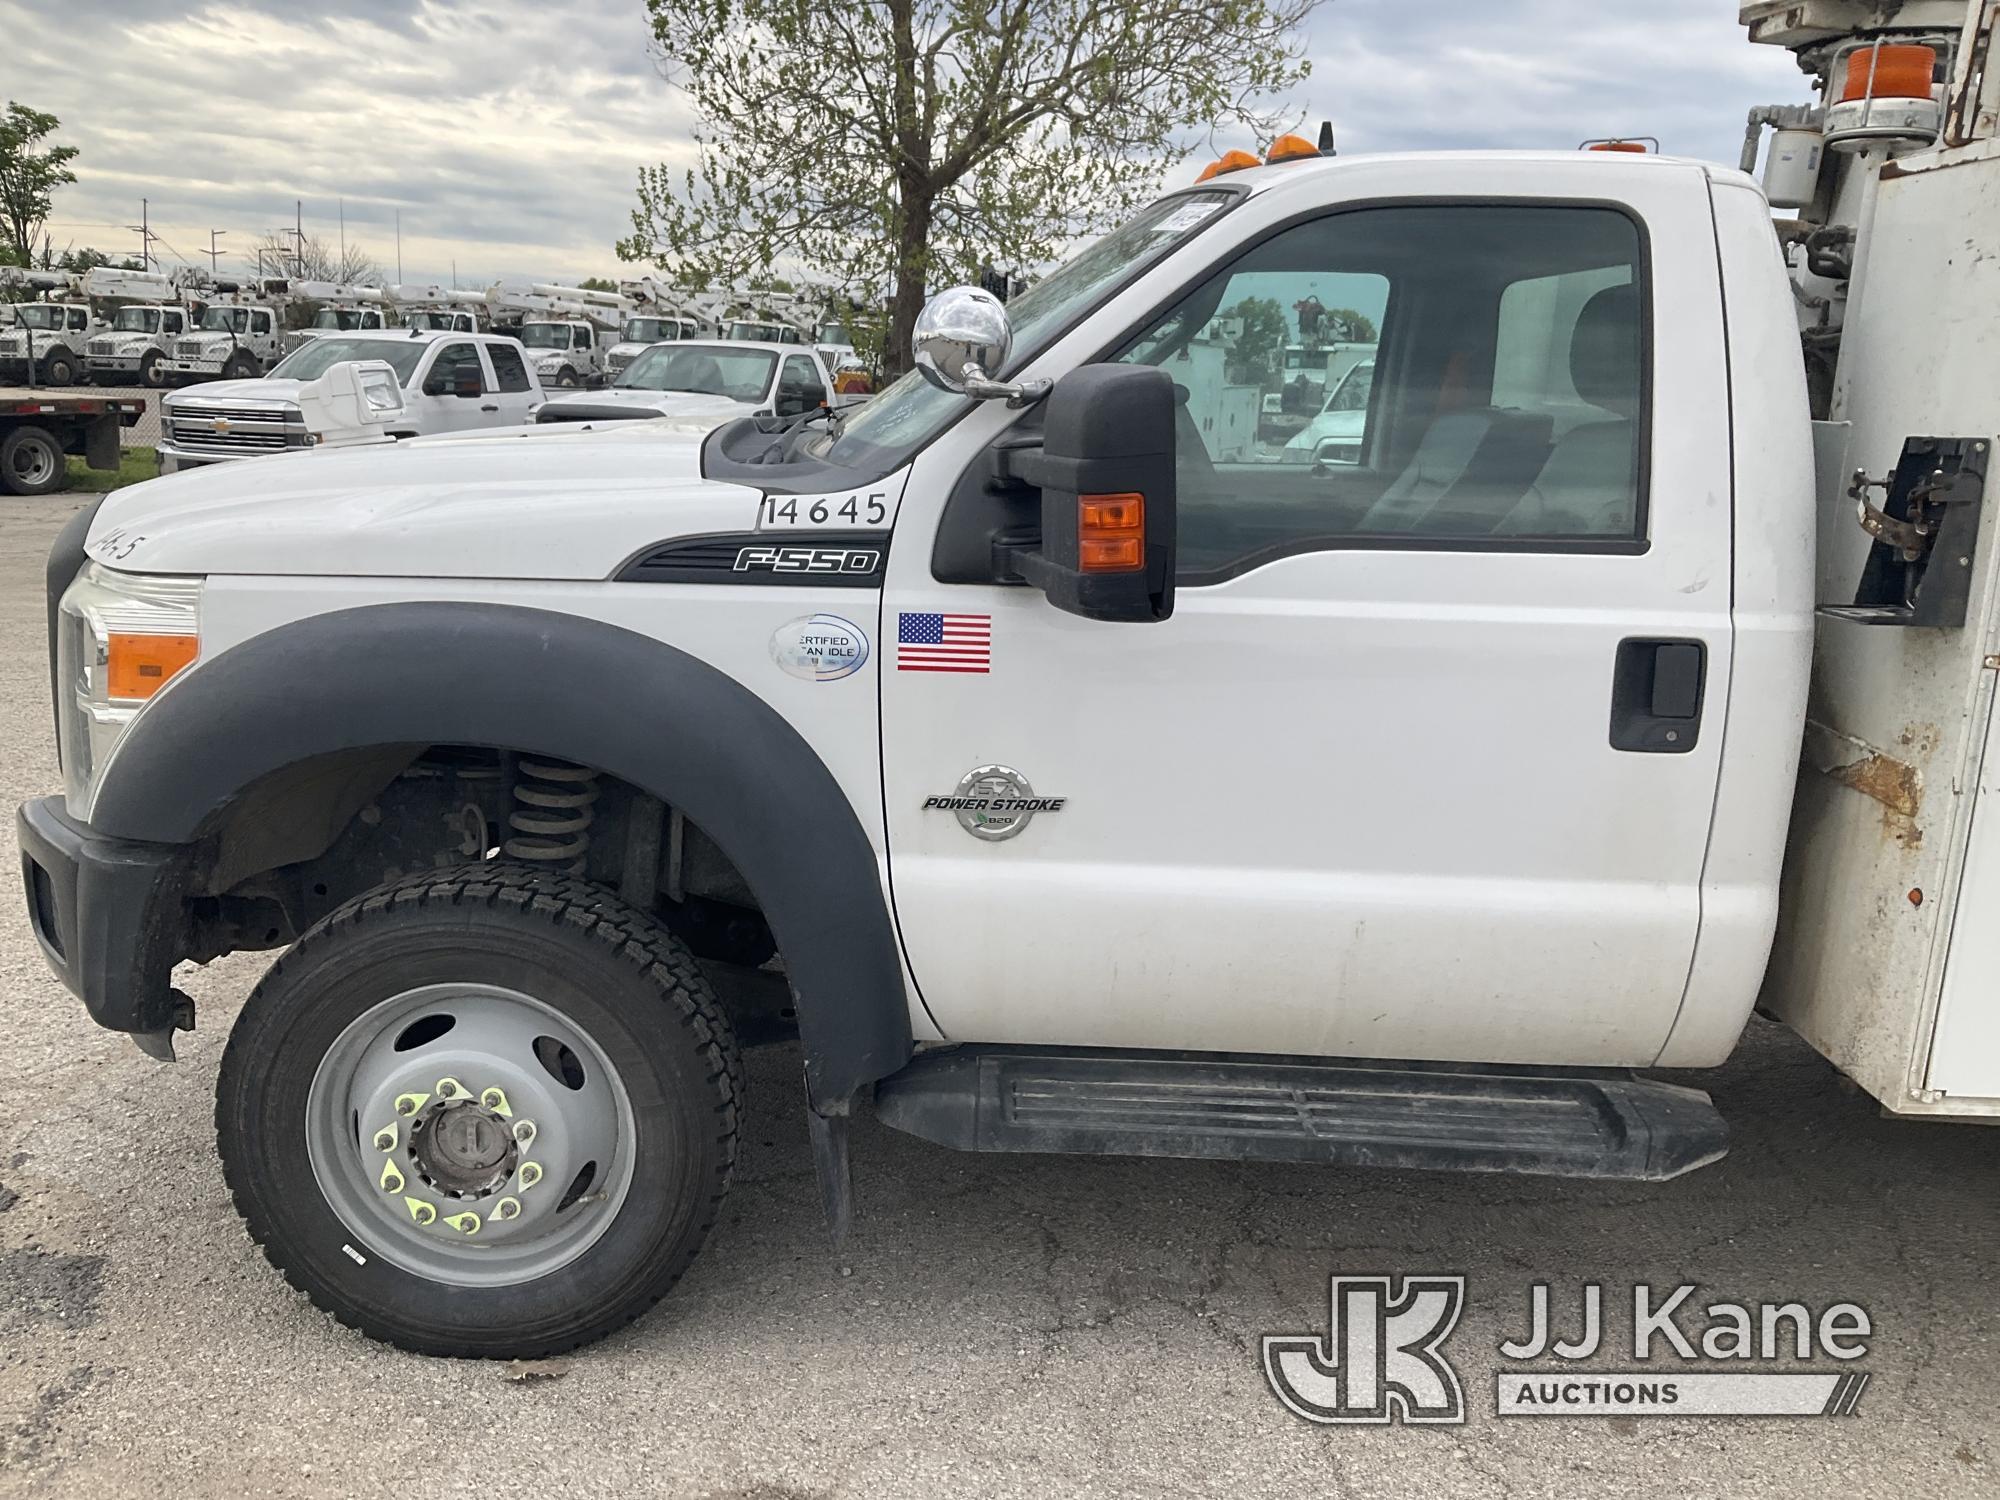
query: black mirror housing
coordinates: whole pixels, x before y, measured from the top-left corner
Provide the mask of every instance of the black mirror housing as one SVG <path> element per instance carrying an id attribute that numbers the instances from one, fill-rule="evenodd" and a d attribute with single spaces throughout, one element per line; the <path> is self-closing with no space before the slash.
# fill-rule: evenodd
<path id="1" fill-rule="evenodd" d="M 1024 581 L 1042 590 L 1057 608 L 1095 620 L 1157 623 L 1173 613 L 1177 509 L 1175 446 L 1176 391 L 1166 372 L 1144 365 L 1097 364 L 1079 367 L 1059 379 L 1046 399 L 1043 448 L 1009 454 L 1011 475 L 1042 490 L 1042 527 L 1038 546 L 1009 549 L 1008 562 Z M 1136 554 L 1130 563 L 1121 561 L 1127 550 Z"/>

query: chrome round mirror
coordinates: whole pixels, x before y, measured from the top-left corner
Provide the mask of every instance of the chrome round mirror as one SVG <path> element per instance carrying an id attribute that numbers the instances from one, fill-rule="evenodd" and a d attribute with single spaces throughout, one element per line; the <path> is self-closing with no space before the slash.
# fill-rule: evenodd
<path id="1" fill-rule="evenodd" d="M 912 343 L 916 366 L 933 385 L 958 394 L 1002 395 L 1008 392 L 993 389 L 993 376 L 1006 365 L 1011 350 L 1012 332 L 1006 309 L 995 296 L 977 287 L 959 286 L 942 291 L 928 300 L 916 319 Z"/>

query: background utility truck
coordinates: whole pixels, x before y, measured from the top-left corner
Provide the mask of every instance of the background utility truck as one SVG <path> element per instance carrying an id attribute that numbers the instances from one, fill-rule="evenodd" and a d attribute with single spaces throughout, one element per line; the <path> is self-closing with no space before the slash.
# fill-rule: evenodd
<path id="1" fill-rule="evenodd" d="M 171 349 L 197 318 L 208 281 L 207 274 L 185 270 L 167 273 L 98 267 L 85 274 L 85 292 L 93 298 L 118 299 L 124 302 L 92 334 L 85 347 L 83 364 L 94 382 L 107 385 L 134 384 L 156 389 L 166 384 L 166 363 Z"/>
<path id="2" fill-rule="evenodd" d="M 92 334 L 103 328 L 84 293 L 84 278 L 74 273 L 0 267 L 0 286 L 24 288 L 42 293 L 42 300 L 13 304 L 11 320 L 0 331 L 0 378 L 59 388 L 78 384 L 83 375 L 85 352 Z"/>
<path id="3" fill-rule="evenodd" d="M 1720 1063 L 1760 999 L 1899 1115 L 2000 1117 L 2000 744 L 2000 569 L 1986 476 L 1999 419 L 2000 259 L 1964 249 L 2000 241 L 2000 9 L 1791 0 L 1747 9 L 1754 36 L 1794 48 L 1824 94 L 1795 122 L 1821 149 L 1772 168 L 1800 217 L 1775 229 L 1765 195 L 1738 171 L 1625 151 L 1329 158 L 1299 138 L 1157 201 L 1004 307 L 973 288 L 935 297 L 919 323 L 918 370 L 851 414 L 739 421 L 703 436 L 666 420 L 415 443 L 173 477 L 116 492 L 59 538 L 48 574 L 63 791 L 20 810 L 29 916 L 48 960 L 97 1018 L 161 1057 L 194 1017 L 171 968 L 237 948 L 287 949 L 244 1005 L 221 1065 L 217 1134 L 232 1193 L 272 1262 L 338 1318 L 409 1348 L 481 1356 L 559 1350 L 623 1324 L 665 1293 L 699 1247 L 731 1177 L 744 1083 L 730 1020 L 697 962 L 782 963 L 798 1018 L 809 1124 L 826 1209 L 846 1224 L 850 1111 L 960 1149 L 1217 1157 L 1662 1179 L 1719 1158 L 1727 1133 L 1706 1094 L 1647 1073 Z M 1332 281 L 1381 332 L 1359 462 L 1311 466 L 1216 454 L 1174 387 L 1175 360 L 1228 306 Z M 1800 319 L 1826 411 L 1813 423 Z"/>

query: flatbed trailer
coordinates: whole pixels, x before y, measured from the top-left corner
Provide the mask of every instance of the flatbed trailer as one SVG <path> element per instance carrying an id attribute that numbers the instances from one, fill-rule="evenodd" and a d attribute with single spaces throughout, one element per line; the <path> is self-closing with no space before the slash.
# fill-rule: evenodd
<path id="1" fill-rule="evenodd" d="M 81 455 L 90 468 L 115 471 L 120 465 L 120 429 L 135 425 L 146 409 L 144 400 L 94 396 L 58 396 L 26 388 L 0 387 L 0 492 L 23 495 L 45 494 L 60 487 L 66 474 L 65 455 Z"/>

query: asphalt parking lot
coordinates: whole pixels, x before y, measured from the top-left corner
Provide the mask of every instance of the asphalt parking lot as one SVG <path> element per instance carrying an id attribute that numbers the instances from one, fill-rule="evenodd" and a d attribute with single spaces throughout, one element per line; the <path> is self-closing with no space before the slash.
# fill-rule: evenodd
<path id="1" fill-rule="evenodd" d="M 47 973 L 24 921 L 10 815 L 0 860 L 0 988 L 11 1029 L 0 1051 L 0 1495 L 295 1496 L 620 1494 L 778 1500 L 918 1496 L 1993 1496 L 2000 1488 L 2000 1302 L 1992 1288 L 2000 1226 L 2000 1134 L 1972 1127 L 1890 1122 L 1789 1034 L 1757 1022 L 1732 1064 L 1702 1077 L 1736 1131 L 1723 1164 L 1659 1187 L 1179 1162 L 960 1156 L 858 1121 L 854 1146 L 860 1217 L 842 1267 L 825 1248 L 789 1046 L 750 1053 L 751 1103 L 735 1187 L 715 1236 L 679 1290 L 636 1327 L 574 1358 L 559 1378 L 514 1384 L 497 1365 L 422 1359 L 371 1344 L 313 1310 L 267 1267 L 238 1224 L 212 1151 L 213 1077 L 229 1023 L 265 960 L 246 954 L 182 974 L 202 1019 L 169 1068 L 95 1027 Z M 1852 1418 L 1495 1418 L 1496 1343 L 1523 1331 L 1527 1285 L 1546 1279 L 1573 1319 L 1577 1284 L 1594 1279 L 1629 1307 L 1631 1283 L 1700 1283 L 1705 1301 L 1857 1302 L 1873 1319 L 1865 1400 Z M 1325 1332 L 1329 1274 L 1463 1273 L 1470 1307 L 1447 1347 L 1469 1393 L 1466 1425 L 1428 1428 L 1312 1427 L 1281 1408 L 1259 1369 L 1260 1334 Z M 79 500 L 0 500 L 0 793 L 5 806 L 56 789 L 40 586 L 45 547 Z"/>

